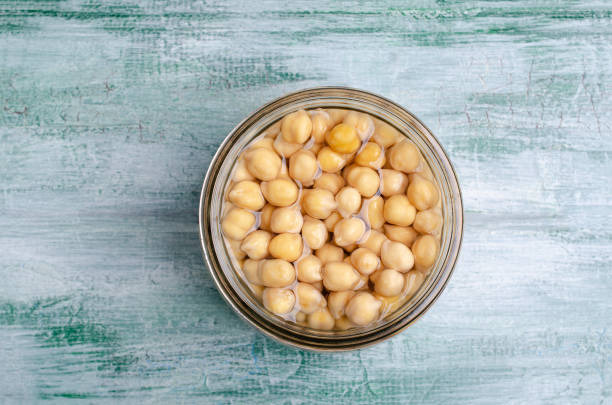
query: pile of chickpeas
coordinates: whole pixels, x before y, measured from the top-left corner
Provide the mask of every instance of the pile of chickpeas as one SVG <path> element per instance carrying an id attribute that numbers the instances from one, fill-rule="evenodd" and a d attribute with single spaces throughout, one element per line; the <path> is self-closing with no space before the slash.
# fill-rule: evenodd
<path id="1" fill-rule="evenodd" d="M 343 330 L 372 324 L 398 308 L 417 292 L 438 257 L 442 219 L 439 191 L 430 169 L 416 146 L 392 126 L 362 112 L 339 109 L 317 109 L 290 113 L 251 142 L 238 159 L 226 189 L 221 225 L 227 247 L 232 252 L 241 274 L 257 298 L 267 310 L 290 321 L 319 330 Z"/>

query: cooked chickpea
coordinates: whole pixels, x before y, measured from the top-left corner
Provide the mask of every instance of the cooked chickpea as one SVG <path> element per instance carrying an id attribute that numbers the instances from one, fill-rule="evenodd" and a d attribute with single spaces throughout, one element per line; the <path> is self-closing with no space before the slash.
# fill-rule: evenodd
<path id="1" fill-rule="evenodd" d="M 344 254 L 343 249 L 337 246 L 328 243 L 319 249 L 315 251 L 315 255 L 320 259 L 323 266 L 331 262 L 341 262 L 344 258 Z"/>
<path id="2" fill-rule="evenodd" d="M 245 238 L 248 233 L 253 227 L 255 225 L 256 219 L 254 214 L 244 209 L 236 207 L 232 207 L 227 213 L 221 223 L 223 232 L 226 237 L 236 240 L 241 240 Z"/>
<path id="3" fill-rule="evenodd" d="M 260 210 L 265 204 L 265 200 L 261 191 L 259 184 L 253 181 L 242 181 L 235 184 L 230 191 L 227 198 L 234 204 L 239 207 L 254 211 Z"/>
<path id="4" fill-rule="evenodd" d="M 415 230 L 421 233 L 427 233 L 431 234 L 436 233 L 439 229 L 442 223 L 442 219 L 440 215 L 434 210 L 426 210 L 424 211 L 420 211 L 416 214 L 415 219 L 413 226 Z"/>
<path id="5" fill-rule="evenodd" d="M 328 217 L 336 207 L 336 202 L 332 193 L 327 190 L 319 189 L 313 189 L 305 191 L 302 201 L 302 205 L 305 212 L 310 216 L 317 219 L 324 219 Z"/>
<path id="6" fill-rule="evenodd" d="M 366 231 L 366 225 L 361 219 L 354 217 L 341 219 L 334 227 L 334 242 L 341 247 L 350 245 L 355 243 L 361 239 Z"/>
<path id="7" fill-rule="evenodd" d="M 319 143 L 313 143 L 308 150 L 314 154 L 316 155 L 314 156 L 318 155 L 318 153 L 324 145 L 325 144 Z"/>
<path id="8" fill-rule="evenodd" d="M 278 121 L 272 125 L 265 130 L 263 134 L 267 138 L 273 138 L 280 133 L 281 123 L 281 121 Z"/>
<path id="9" fill-rule="evenodd" d="M 330 132 L 326 134 L 325 139 L 330 148 L 335 152 L 342 154 L 350 154 L 355 152 L 359 149 L 361 142 L 356 130 L 353 126 L 342 123 L 335 126 Z"/>
<path id="10" fill-rule="evenodd" d="M 382 262 L 385 267 L 397 270 L 404 273 L 411 269 L 414 265 L 415 260 L 412 251 L 405 245 L 399 242 L 389 241 L 383 243 L 381 250 L 381 258 Z"/>
<path id="11" fill-rule="evenodd" d="M 303 222 L 302 231 L 302 236 L 307 246 L 314 250 L 321 248 L 327 241 L 328 237 L 328 231 L 323 221 L 310 217 L 306 217 Z"/>
<path id="12" fill-rule="evenodd" d="M 338 124 L 342 122 L 349 112 L 349 110 L 343 109 L 327 109 L 325 110 L 329 115 L 331 120 L 334 125 Z"/>
<path id="13" fill-rule="evenodd" d="M 281 156 L 287 159 L 293 156 L 295 153 L 303 148 L 303 145 L 299 143 L 295 143 L 287 142 L 282 136 L 278 136 L 273 143 L 273 147 L 276 152 Z"/>
<path id="14" fill-rule="evenodd" d="M 393 269 L 386 269 L 381 271 L 376 280 L 375 285 L 375 292 L 381 295 L 389 297 L 394 296 L 400 294 L 404 286 L 404 276 L 399 272 Z"/>
<path id="15" fill-rule="evenodd" d="M 414 261 L 417 267 L 421 269 L 426 269 L 432 266 L 437 258 L 439 247 L 437 240 L 433 236 L 429 235 L 422 235 L 416 239 L 412 246 L 412 252 L 414 255 Z"/>
<path id="16" fill-rule="evenodd" d="M 318 170 L 316 158 L 312 152 L 305 150 L 301 150 L 292 155 L 289 161 L 289 175 L 294 179 L 300 181 L 303 185 L 308 186 L 312 185 L 314 181 L 314 178 Z"/>
<path id="17" fill-rule="evenodd" d="M 341 173 L 344 180 L 347 181 L 349 175 L 352 170 L 361 166 L 358 165 L 353 163 L 343 168 Z"/>
<path id="18" fill-rule="evenodd" d="M 384 224 L 384 232 L 388 239 L 395 241 L 400 242 L 409 247 L 410 247 L 418 235 L 416 231 L 411 227 L 406 227 L 393 225 L 389 224 Z"/>
<path id="19" fill-rule="evenodd" d="M 272 180 L 277 177 L 281 167 L 281 158 L 272 150 L 265 148 L 259 148 L 248 151 L 245 156 L 248 171 L 256 178 L 263 181 L 267 181 Z"/>
<path id="20" fill-rule="evenodd" d="M 298 207 L 281 207 L 273 210 L 270 220 L 270 228 L 273 233 L 299 233 L 301 230 L 304 222 L 303 217 Z"/>
<path id="21" fill-rule="evenodd" d="M 270 224 L 272 215 L 275 210 L 274 206 L 270 204 L 266 204 L 263 208 L 261 212 L 260 219 L 260 229 L 268 231 L 271 231 Z"/>
<path id="22" fill-rule="evenodd" d="M 404 139 L 393 146 L 389 152 L 389 161 L 391 166 L 396 170 L 402 171 L 406 173 L 411 173 L 417 170 L 420 164 L 421 157 L 418 148 L 411 142 L 406 139 Z"/>
<path id="23" fill-rule="evenodd" d="M 301 311 L 307 314 L 309 314 L 322 307 L 325 305 L 325 299 L 319 290 L 307 283 L 301 282 L 298 283 L 296 288 L 297 302 Z"/>
<path id="24" fill-rule="evenodd" d="M 380 179 L 378 174 L 375 170 L 365 167 L 356 167 L 351 170 L 347 177 L 347 183 L 358 190 L 363 197 L 370 198 L 378 191 L 380 183 Z"/>
<path id="25" fill-rule="evenodd" d="M 372 273 L 379 267 L 380 263 L 380 259 L 375 253 L 370 250 L 366 248 L 358 248 L 352 252 L 350 257 L 352 265 L 363 275 L 368 275 Z"/>
<path id="26" fill-rule="evenodd" d="M 248 171 L 247 166 L 246 159 L 242 158 L 238 160 L 238 161 L 234 170 L 234 173 L 232 178 L 234 182 L 239 182 L 247 180 L 255 180 L 255 177 Z"/>
<path id="27" fill-rule="evenodd" d="M 310 283 L 313 287 L 317 289 L 318 291 L 323 292 L 324 287 L 322 281 L 318 281 L 316 282 Z"/>
<path id="28" fill-rule="evenodd" d="M 314 283 L 318 281 L 322 281 L 322 264 L 321 260 L 317 257 L 313 255 L 307 255 L 300 260 L 296 265 L 297 269 L 297 279 L 302 282 L 310 283 Z"/>
<path id="29" fill-rule="evenodd" d="M 297 199 L 299 191 L 294 182 L 286 179 L 277 179 L 261 183 L 261 189 L 266 200 L 271 204 L 278 207 L 284 207 L 292 205 Z"/>
<path id="30" fill-rule="evenodd" d="M 397 130 L 388 124 L 379 120 L 375 120 L 375 128 L 373 136 L 374 141 L 384 148 L 389 148 L 400 140 L 403 136 Z"/>
<path id="31" fill-rule="evenodd" d="M 338 174 L 334 173 L 322 173 L 314 182 L 314 187 L 317 189 L 324 189 L 330 191 L 333 195 L 337 194 L 340 189 L 346 184 L 344 178 Z"/>
<path id="32" fill-rule="evenodd" d="M 412 224 L 415 218 L 416 210 L 405 195 L 401 194 L 402 195 L 393 195 L 387 199 L 384 205 L 384 217 L 387 222 L 394 225 L 404 226 L 408 226 Z"/>
<path id="33" fill-rule="evenodd" d="M 329 232 L 333 232 L 334 229 L 336 224 L 342 219 L 342 217 L 339 212 L 335 211 L 334 210 L 324 221 L 324 225 L 325 223 L 326 228 Z"/>
<path id="34" fill-rule="evenodd" d="M 414 271 L 410 271 L 404 275 L 405 279 L 404 287 L 403 289 L 403 293 L 407 299 L 413 296 L 419 289 L 423 283 L 425 278 L 421 272 L 413 270 Z"/>
<path id="35" fill-rule="evenodd" d="M 383 243 L 388 240 L 385 235 L 378 231 L 374 230 L 370 230 L 368 233 L 367 238 L 362 242 L 357 245 L 360 247 L 367 248 L 373 252 L 378 256 L 380 256 Z"/>
<path id="36" fill-rule="evenodd" d="M 281 131 L 282 137 L 286 142 L 297 143 L 301 144 L 307 141 L 311 135 L 312 129 L 312 122 L 308 113 L 304 110 L 300 110 L 289 114 L 284 117 L 281 123 Z"/>
<path id="37" fill-rule="evenodd" d="M 378 318 L 380 309 L 382 305 L 381 301 L 376 299 L 373 295 L 367 292 L 358 292 L 349 302 L 346 307 L 345 312 L 348 319 L 353 323 L 360 326 L 364 326 L 370 324 Z"/>
<path id="38" fill-rule="evenodd" d="M 355 292 L 351 290 L 346 291 L 330 292 L 328 296 L 327 301 L 328 308 L 333 318 L 338 319 L 344 316 L 346 306 L 349 301 L 355 294 Z"/>
<path id="39" fill-rule="evenodd" d="M 335 328 L 338 330 L 346 330 L 354 327 L 355 325 L 345 316 L 335 320 Z"/>
<path id="40" fill-rule="evenodd" d="M 334 320 L 327 308 L 320 308 L 308 315 L 307 320 L 308 326 L 315 329 L 326 330 L 331 330 L 334 326 Z"/>
<path id="41" fill-rule="evenodd" d="M 374 123 L 372 119 L 366 114 L 355 111 L 351 111 L 344 117 L 343 123 L 352 127 L 355 129 L 360 139 L 363 140 L 368 138 L 371 136 L 374 129 Z"/>
<path id="42" fill-rule="evenodd" d="M 296 322 L 302 324 L 300 323 L 305 323 L 307 315 L 304 313 L 300 311 L 301 312 L 297 312 L 295 316 L 296 320 Z"/>
<path id="43" fill-rule="evenodd" d="M 240 247 L 242 242 L 238 240 L 228 239 L 226 239 L 229 245 L 229 246 L 237 260 L 241 260 L 245 259 L 247 255 L 244 251 L 242 251 Z"/>
<path id="44" fill-rule="evenodd" d="M 303 249 L 303 242 L 300 234 L 290 233 L 283 233 L 275 236 L 269 241 L 269 252 L 273 257 L 291 262 L 296 261 L 301 256 Z"/>
<path id="45" fill-rule="evenodd" d="M 263 306 L 270 311 L 278 315 L 283 315 L 292 311 L 294 307 L 296 298 L 294 294 L 291 290 L 280 288 L 265 288 L 262 295 Z"/>
<path id="46" fill-rule="evenodd" d="M 273 235 L 268 232 L 261 230 L 257 230 L 247 235 L 243 240 L 241 244 L 241 250 L 245 252 L 249 257 L 251 259 L 259 260 L 264 258 L 268 256 L 268 247 Z"/>
<path id="47" fill-rule="evenodd" d="M 267 148 L 271 150 L 274 150 L 273 144 L 274 140 L 272 137 L 265 137 L 254 142 L 251 146 L 252 149 L 263 148 Z"/>
<path id="48" fill-rule="evenodd" d="M 367 205 L 367 212 L 369 224 L 372 229 L 380 229 L 385 222 L 384 215 L 384 200 L 381 196 L 377 196 L 368 200 Z"/>
<path id="49" fill-rule="evenodd" d="M 332 127 L 333 123 L 331 118 L 329 114 L 322 110 L 316 110 L 310 112 L 311 119 L 312 123 L 312 136 L 314 139 L 315 143 L 323 143 L 325 139 L 325 135 L 330 128 Z"/>
<path id="50" fill-rule="evenodd" d="M 355 214 L 359 211 L 361 204 L 361 196 L 358 190 L 352 187 L 344 187 L 336 194 L 335 198 L 339 212 L 345 217 L 350 215 Z"/>
<path id="51" fill-rule="evenodd" d="M 317 156 L 317 160 L 322 171 L 330 173 L 336 173 L 340 171 L 347 163 L 347 159 L 343 155 L 336 152 L 329 147 L 324 147 L 319 150 Z"/>
<path id="52" fill-rule="evenodd" d="M 389 197 L 398 194 L 404 194 L 408 185 L 408 177 L 403 173 L 399 171 L 387 169 L 383 169 L 381 176 L 381 194 L 385 197 Z"/>
<path id="53" fill-rule="evenodd" d="M 351 244 L 346 246 L 343 246 L 343 248 L 346 252 L 350 253 L 354 251 L 358 247 L 356 243 Z"/>
<path id="54" fill-rule="evenodd" d="M 256 285 L 251 283 L 248 283 L 249 287 L 253 293 L 253 294 L 257 299 L 257 300 L 261 302 L 263 297 L 263 291 L 266 288 L 260 285 Z"/>
<path id="55" fill-rule="evenodd" d="M 261 280 L 261 284 L 267 287 L 286 287 L 290 285 L 295 281 L 296 273 L 294 266 L 287 261 L 278 259 L 263 260 L 259 266 L 259 279 Z"/>
<path id="56" fill-rule="evenodd" d="M 323 268 L 323 284 L 326 289 L 330 291 L 340 291 L 351 290 L 357 287 L 361 280 L 358 272 L 349 264 L 342 262 L 328 262 Z"/>
<path id="57" fill-rule="evenodd" d="M 382 148 L 376 143 L 372 142 L 368 142 L 359 153 L 355 156 L 355 161 L 358 165 L 365 166 L 375 169 L 379 169 L 384 165 L 386 160 Z"/>
<path id="58" fill-rule="evenodd" d="M 437 204 L 439 197 L 439 192 L 435 184 L 430 181 L 418 176 L 415 176 L 408 187 L 406 194 L 412 205 L 414 205 L 419 211 L 423 211 L 432 208 Z"/>
<path id="59" fill-rule="evenodd" d="M 258 260 L 248 259 L 244 261 L 242 266 L 242 270 L 245 277 L 249 282 L 255 285 L 262 285 L 263 283 L 260 277 L 259 268 L 260 261 Z"/>

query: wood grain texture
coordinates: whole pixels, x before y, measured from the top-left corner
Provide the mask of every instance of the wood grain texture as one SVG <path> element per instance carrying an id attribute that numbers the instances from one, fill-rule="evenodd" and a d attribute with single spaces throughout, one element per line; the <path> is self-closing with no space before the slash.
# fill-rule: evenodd
<path id="1" fill-rule="evenodd" d="M 318 403 L 612 403 L 612 276 L 612 96 L 612 5 L 607 1 L 444 1 L 326 2 L 108 1 L 0 1 L 0 390 L 0 403 L 15 403 L 82 399 L 86 402 Z M 376 347 L 344 354 L 317 354 L 287 348 L 261 336 L 235 316 L 217 292 L 202 261 L 197 236 L 197 199 L 204 173 L 215 150 L 232 126 L 264 102 L 299 88 L 326 84 L 347 85 L 373 91 L 395 100 L 415 113 L 436 133 L 456 165 L 464 195 L 466 222 L 462 256 L 447 290 L 423 319 L 400 335 Z"/>

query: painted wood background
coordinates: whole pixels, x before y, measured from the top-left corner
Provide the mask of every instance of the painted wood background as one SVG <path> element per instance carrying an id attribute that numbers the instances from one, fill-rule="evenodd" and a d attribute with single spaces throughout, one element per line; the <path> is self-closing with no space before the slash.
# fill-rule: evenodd
<path id="1" fill-rule="evenodd" d="M 90 402 L 331 403 L 612 403 L 612 3 L 604 0 L 338 2 L 281 1 L 114 0 L 0 1 L 0 403 L 18 403 L 79 398 Z M 450 285 L 433 309 L 413 327 L 387 342 L 365 350 L 341 354 L 318 354 L 290 349 L 261 336 L 235 316 L 216 291 L 201 258 L 197 232 L 197 196 L 210 158 L 229 129 L 262 103 L 292 90 L 324 84 L 348 85 L 380 93 L 409 108 L 436 132 L 457 168 L 464 194 L 466 223 L 462 256 Z"/>

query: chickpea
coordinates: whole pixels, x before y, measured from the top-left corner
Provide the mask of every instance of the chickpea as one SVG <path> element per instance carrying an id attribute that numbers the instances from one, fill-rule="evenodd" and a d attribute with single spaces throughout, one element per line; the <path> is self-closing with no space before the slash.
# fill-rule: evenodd
<path id="1" fill-rule="evenodd" d="M 259 148 L 248 151 L 245 157 L 248 171 L 256 178 L 263 181 L 267 181 L 272 180 L 277 177 L 281 167 L 281 159 L 275 152 L 266 148 Z"/>
<path id="2" fill-rule="evenodd" d="M 328 113 L 333 124 L 334 125 L 336 125 L 342 122 L 348 113 L 350 111 L 343 109 L 326 109 L 325 111 Z"/>
<path id="3" fill-rule="evenodd" d="M 294 294 L 291 290 L 280 288 L 265 288 L 262 295 L 262 300 L 265 308 L 269 310 L 269 311 L 278 315 L 283 315 L 292 311 L 294 307 L 296 298 Z"/>
<path id="4" fill-rule="evenodd" d="M 436 233 L 439 229 L 442 223 L 442 218 L 438 213 L 433 210 L 426 210 L 424 211 L 419 211 L 416 215 L 415 220 L 413 226 L 415 230 L 421 233 L 427 233 L 431 234 Z"/>
<path id="5" fill-rule="evenodd" d="M 324 189 L 330 191 L 333 195 L 337 194 L 340 189 L 345 186 L 345 181 L 342 176 L 334 173 L 322 173 L 314 182 L 314 187 L 318 189 Z"/>
<path id="6" fill-rule="evenodd" d="M 355 128 L 356 132 L 361 140 L 369 138 L 372 134 L 374 130 L 374 123 L 370 117 L 366 114 L 355 111 L 349 111 L 345 117 L 343 123 L 352 127 Z"/>
<path id="7" fill-rule="evenodd" d="M 323 307 L 325 303 L 325 299 L 319 290 L 307 283 L 299 282 L 296 288 L 297 301 L 301 311 L 307 314 L 312 313 L 319 308 Z"/>
<path id="8" fill-rule="evenodd" d="M 260 260 L 247 259 L 243 264 L 242 269 L 244 275 L 247 280 L 251 283 L 255 285 L 262 285 L 263 283 L 260 277 L 259 268 Z"/>
<path id="9" fill-rule="evenodd" d="M 346 252 L 350 253 L 354 251 L 358 247 L 356 243 L 351 244 L 346 246 L 343 246 L 343 248 Z"/>
<path id="10" fill-rule="evenodd" d="M 270 218 L 270 228 L 273 233 L 299 233 L 301 230 L 304 222 L 303 217 L 298 207 L 283 207 L 274 209 Z"/>
<path id="11" fill-rule="evenodd" d="M 287 142 L 282 136 L 278 136 L 273 143 L 274 150 L 281 156 L 288 159 L 289 158 L 298 151 L 303 148 L 303 145 L 299 143 L 295 143 Z"/>
<path id="12" fill-rule="evenodd" d="M 380 179 L 378 173 L 372 169 L 365 167 L 356 167 L 351 170 L 347 177 L 347 183 L 358 190 L 362 196 L 368 198 L 373 196 L 378 191 L 380 183 Z"/>
<path id="13" fill-rule="evenodd" d="M 359 149 L 361 142 L 355 128 L 349 125 L 343 123 L 335 126 L 330 132 L 326 134 L 325 139 L 330 148 L 335 152 L 341 154 L 350 154 L 355 152 Z"/>
<path id="14" fill-rule="evenodd" d="M 390 125 L 386 123 L 376 119 L 375 124 L 375 128 L 373 136 L 374 141 L 382 147 L 386 149 L 392 146 L 404 137 L 398 131 Z"/>
<path id="15" fill-rule="evenodd" d="M 280 132 L 281 125 L 281 121 L 277 121 L 264 131 L 264 136 L 269 138 L 273 138 L 277 136 Z"/>
<path id="16" fill-rule="evenodd" d="M 335 198 L 339 212 L 345 217 L 350 215 L 355 214 L 359 211 L 361 204 L 361 196 L 358 190 L 352 187 L 344 187 L 336 194 Z"/>
<path id="17" fill-rule="evenodd" d="M 408 185 L 408 177 L 403 173 L 395 170 L 383 169 L 381 176 L 381 193 L 384 197 L 388 197 L 399 194 L 404 194 Z"/>
<path id="18" fill-rule="evenodd" d="M 321 259 L 311 254 L 306 256 L 297 262 L 297 279 L 302 282 L 310 283 L 314 283 L 322 280 L 322 264 Z"/>
<path id="19" fill-rule="evenodd" d="M 373 295 L 367 292 L 358 292 L 348 303 L 345 310 L 347 317 L 354 325 L 363 326 L 370 324 L 378 318 L 380 309 L 382 305 L 381 301 L 376 299 Z"/>
<path id="20" fill-rule="evenodd" d="M 358 165 L 363 166 L 369 167 L 374 169 L 378 169 L 382 167 L 385 163 L 386 159 L 382 149 L 377 143 L 372 142 L 368 142 L 360 152 L 355 156 L 355 161 Z"/>
<path id="21" fill-rule="evenodd" d="M 355 295 L 354 291 L 349 290 L 347 291 L 330 292 L 327 299 L 328 308 L 333 318 L 338 319 L 344 316 L 345 309 L 347 304 L 351 298 Z"/>
<path id="22" fill-rule="evenodd" d="M 263 292 L 265 288 L 266 287 L 260 286 L 262 285 L 257 285 L 249 283 L 248 285 L 256 299 L 261 302 L 263 297 Z"/>
<path id="23" fill-rule="evenodd" d="M 289 161 L 289 173 L 292 178 L 299 181 L 304 185 L 309 186 L 314 183 L 314 178 L 318 170 L 316 158 L 312 152 L 305 150 L 301 150 L 292 155 Z"/>
<path id="24" fill-rule="evenodd" d="M 347 161 L 345 157 L 326 146 L 320 149 L 317 155 L 317 160 L 322 171 L 330 173 L 337 173 L 346 165 Z"/>
<path id="25" fill-rule="evenodd" d="M 392 241 L 388 241 L 383 243 L 381 251 L 381 258 L 383 265 L 387 268 L 398 270 L 400 272 L 404 273 L 411 269 L 414 265 L 415 259 L 410 249 L 402 243 Z"/>
<path id="26" fill-rule="evenodd" d="M 228 195 L 228 199 L 234 204 L 239 207 L 254 211 L 258 211 L 266 204 L 260 188 L 259 184 L 253 181 L 241 181 L 233 186 Z"/>
<path id="27" fill-rule="evenodd" d="M 421 272 L 413 270 L 414 271 L 410 271 L 404 275 L 405 279 L 403 293 L 407 299 L 410 298 L 419 290 L 423 283 L 425 278 Z"/>
<path id="28" fill-rule="evenodd" d="M 387 199 L 384 205 L 384 218 L 388 223 L 401 226 L 408 226 L 412 224 L 415 218 L 416 210 L 407 197 L 403 195 L 393 195 Z"/>
<path id="29" fill-rule="evenodd" d="M 326 228 L 329 232 L 333 232 L 334 229 L 336 225 L 342 218 L 342 216 L 336 211 L 334 211 L 331 215 L 324 220 L 324 225 L 325 223 Z"/>
<path id="30" fill-rule="evenodd" d="M 317 155 L 318 153 L 324 145 L 325 144 L 319 143 L 313 143 L 308 150 L 314 154 Z"/>
<path id="31" fill-rule="evenodd" d="M 226 239 L 227 242 L 234 255 L 237 260 L 242 260 L 246 258 L 246 253 L 240 249 L 240 246 L 242 242 L 238 240 Z"/>
<path id="32" fill-rule="evenodd" d="M 324 287 L 322 281 L 316 281 L 318 282 L 314 282 L 310 284 L 320 292 L 323 292 Z"/>
<path id="33" fill-rule="evenodd" d="M 287 261 L 279 259 L 269 259 L 267 260 L 263 260 L 259 266 L 259 277 L 261 281 L 261 284 L 267 287 L 278 287 L 280 288 L 289 286 L 295 281 L 296 273 L 294 266 Z"/>
<path id="34" fill-rule="evenodd" d="M 378 256 L 380 256 L 383 243 L 388 240 L 385 235 L 378 231 L 374 230 L 370 230 L 366 240 L 358 244 L 359 247 L 367 248 L 373 252 Z"/>
<path id="35" fill-rule="evenodd" d="M 293 180 L 289 174 L 289 171 L 287 166 L 286 161 L 283 161 L 281 165 L 281 168 L 277 177 L 277 179 L 283 179 L 291 181 L 293 181 Z"/>
<path id="36" fill-rule="evenodd" d="M 418 235 L 416 231 L 411 227 L 407 227 L 385 224 L 384 227 L 384 232 L 388 239 L 393 241 L 400 242 L 409 247 L 410 247 Z"/>
<path id="37" fill-rule="evenodd" d="M 304 323 L 305 323 L 307 315 L 301 311 L 296 313 L 296 322 L 301 324 Z"/>
<path id="38" fill-rule="evenodd" d="M 325 330 L 331 330 L 334 326 L 334 320 L 327 308 L 319 308 L 312 313 L 308 315 L 307 321 L 309 327 L 316 329 Z"/>
<path id="39" fill-rule="evenodd" d="M 302 231 L 302 236 L 305 242 L 311 249 L 315 250 L 320 248 L 327 242 L 328 236 L 328 231 L 323 221 L 306 216 L 303 222 Z"/>
<path id="40" fill-rule="evenodd" d="M 389 161 L 392 167 L 396 170 L 402 171 L 406 173 L 410 173 L 416 171 L 420 165 L 421 159 L 420 153 L 417 147 L 411 142 L 406 139 L 404 139 L 393 146 L 389 152 Z"/>
<path id="41" fill-rule="evenodd" d="M 340 291 L 351 290 L 358 286 L 361 280 L 357 271 L 349 264 L 342 262 L 328 262 L 323 268 L 323 284 L 326 289 L 330 291 Z"/>
<path id="42" fill-rule="evenodd" d="M 296 261 L 301 256 L 303 249 L 303 242 L 300 234 L 290 233 L 281 233 L 272 238 L 269 243 L 269 251 L 272 256 L 278 259 L 282 259 L 291 262 Z"/>
<path id="43" fill-rule="evenodd" d="M 266 231 L 260 230 L 256 230 L 245 237 L 242 242 L 241 246 L 241 250 L 245 252 L 249 257 L 251 259 L 259 260 L 267 257 L 268 253 L 268 248 L 270 241 L 272 238 L 272 234 Z"/>
<path id="44" fill-rule="evenodd" d="M 311 189 L 304 193 L 302 204 L 304 211 L 310 216 L 317 219 L 324 219 L 328 217 L 336 207 L 336 203 L 333 194 L 327 190 L 319 189 Z"/>
<path id="45" fill-rule="evenodd" d="M 352 265 L 363 275 L 368 275 L 372 273 L 379 267 L 380 263 L 380 259 L 375 253 L 370 250 L 366 248 L 359 248 L 352 252 L 350 257 Z"/>
<path id="46" fill-rule="evenodd" d="M 360 240 L 366 231 L 366 225 L 361 219 L 354 217 L 341 219 L 334 227 L 334 242 L 339 246 L 347 246 L 355 243 Z"/>
<path id="47" fill-rule="evenodd" d="M 241 208 L 233 207 L 227 213 L 221 223 L 224 235 L 228 238 L 236 240 L 241 240 L 245 238 L 248 233 L 253 227 L 255 225 L 256 219 L 254 214 Z"/>
<path id="48" fill-rule="evenodd" d="M 342 176 L 345 181 L 347 181 L 348 177 L 352 170 L 361 166 L 358 165 L 353 163 L 343 168 L 342 172 Z"/>
<path id="49" fill-rule="evenodd" d="M 349 319 L 345 316 L 335 320 L 335 328 L 338 330 L 347 330 L 355 326 L 354 325 L 354 324 L 348 320 Z"/>
<path id="50" fill-rule="evenodd" d="M 367 207 L 367 212 L 369 224 L 372 229 L 380 229 L 385 222 L 384 215 L 384 200 L 381 196 L 377 196 L 368 200 Z"/>
<path id="51" fill-rule="evenodd" d="M 393 269 L 386 269 L 381 271 L 376 280 L 375 285 L 375 293 L 388 297 L 393 296 L 400 294 L 404 286 L 404 276 L 399 272 Z"/>
<path id="52" fill-rule="evenodd" d="M 233 175 L 232 180 L 235 182 L 239 182 L 249 180 L 255 180 L 255 179 L 248 170 L 246 161 L 244 158 L 240 158 L 237 163 Z"/>
<path id="53" fill-rule="evenodd" d="M 253 143 L 250 147 L 252 148 L 250 149 L 264 148 L 271 149 L 269 150 L 274 150 L 273 144 L 274 140 L 272 137 L 265 137 L 260 139 L 259 139 Z"/>
<path id="54" fill-rule="evenodd" d="M 412 246 L 412 252 L 414 255 L 414 261 L 417 267 L 417 268 L 424 269 L 431 267 L 434 264 L 438 254 L 439 246 L 437 240 L 433 236 L 429 235 L 422 235 L 416 239 Z"/>
<path id="55" fill-rule="evenodd" d="M 420 211 L 424 211 L 433 207 L 437 204 L 439 197 L 439 193 L 435 184 L 430 181 L 418 176 L 415 176 L 408 187 L 406 194 L 411 203 Z"/>
<path id="56" fill-rule="evenodd" d="M 303 144 L 311 135 L 313 125 L 309 114 L 304 110 L 300 110 L 289 114 L 284 117 L 281 123 L 281 130 L 282 138 L 287 142 Z"/>
<path id="57" fill-rule="evenodd" d="M 261 212 L 260 219 L 260 229 L 268 231 L 271 231 L 270 224 L 272 215 L 275 210 L 274 206 L 270 204 L 266 204 L 262 210 Z"/>
<path id="58" fill-rule="evenodd" d="M 327 264 L 333 262 L 341 262 L 344 258 L 344 253 L 342 248 L 341 248 L 328 243 L 319 249 L 315 251 L 315 255 L 320 259 L 323 266 Z"/>
<path id="59" fill-rule="evenodd" d="M 293 181 L 282 179 L 276 179 L 271 181 L 261 182 L 261 189 L 266 200 L 271 204 L 278 207 L 284 207 L 292 205 L 298 199 L 298 188 Z"/>
<path id="60" fill-rule="evenodd" d="M 329 114 L 323 110 L 319 109 L 314 111 L 310 111 L 310 115 L 312 123 L 312 136 L 314 139 L 315 143 L 323 143 L 325 139 L 325 135 L 328 130 L 332 127 L 333 123 L 331 118 Z"/>

